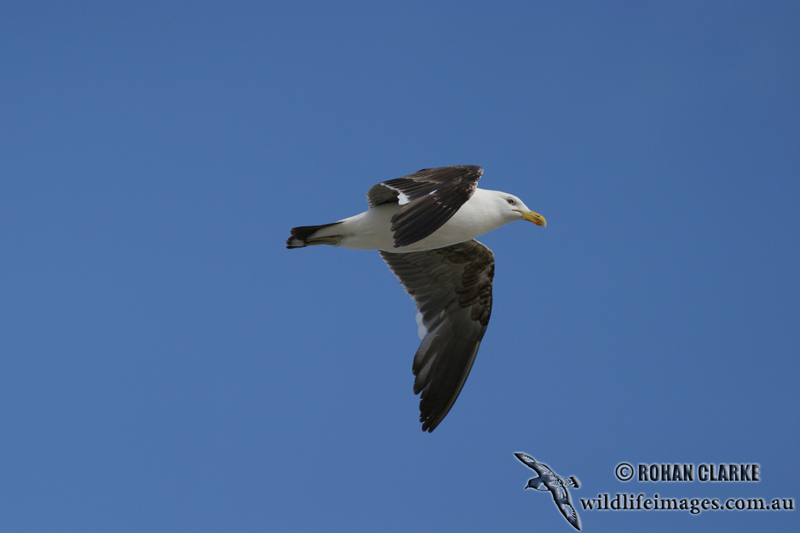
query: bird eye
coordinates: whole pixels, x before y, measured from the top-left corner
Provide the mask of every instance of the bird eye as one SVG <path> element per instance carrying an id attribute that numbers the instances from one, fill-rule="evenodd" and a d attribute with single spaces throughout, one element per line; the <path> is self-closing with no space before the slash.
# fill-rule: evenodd
<path id="1" fill-rule="evenodd" d="M 507 201 L 509 205 L 515 205 L 516 203 L 514 199 L 512 198 L 507 198 Z"/>

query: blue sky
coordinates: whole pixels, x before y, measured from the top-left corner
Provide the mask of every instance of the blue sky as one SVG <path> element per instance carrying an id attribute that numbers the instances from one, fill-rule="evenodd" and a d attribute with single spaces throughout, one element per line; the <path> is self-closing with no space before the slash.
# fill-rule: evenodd
<path id="1" fill-rule="evenodd" d="M 532 474 L 512 454 L 521 450 L 582 483 L 572 500 L 619 492 L 681 498 L 798 498 L 800 302 L 797 206 L 800 195 L 800 6 L 791 2 L 315 2 L 285 3 L 4 2 L 0 7 L 0 154 L 4 176 L 0 183 L 0 350 L 3 354 L 0 375 L 0 528 L 4 531 L 449 531 L 572 530 L 547 495 L 521 489 Z M 285 250 L 289 227 L 334 221 L 364 210 L 369 186 L 425 167 L 472 163 L 486 168 L 480 185 L 516 194 L 548 220 L 547 229 L 515 223 L 482 238 L 497 256 L 493 316 L 469 379 L 452 411 L 432 435 L 420 431 L 410 363 L 418 343 L 413 305 L 376 253 L 327 248 Z M 796 529 L 797 512 L 595 512 L 579 510 L 584 531 L 744 531 Z M 755 483 L 622 483 L 613 472 L 622 463 L 759 463 L 762 481 Z"/>

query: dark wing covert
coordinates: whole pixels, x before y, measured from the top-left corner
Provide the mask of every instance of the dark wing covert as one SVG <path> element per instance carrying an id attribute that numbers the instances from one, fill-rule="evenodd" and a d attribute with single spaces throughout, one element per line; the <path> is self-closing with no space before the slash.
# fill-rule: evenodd
<path id="1" fill-rule="evenodd" d="M 380 252 L 382 257 L 413 299 L 427 331 L 414 357 L 413 372 L 415 376 L 414 393 L 420 395 L 420 419 L 423 431 L 433 431 L 446 415 L 456 400 L 468 376 L 489 321 L 492 303 L 492 288 L 494 269 L 494 256 L 489 248 L 475 240 L 442 248 L 420 252 L 402 253 Z"/>
<path id="2" fill-rule="evenodd" d="M 405 246 L 428 237 L 448 221 L 472 195 L 484 170 L 478 166 L 464 165 L 424 169 L 409 175 L 377 184 L 370 188 L 367 194 L 370 207 L 397 201 L 403 207 L 392 217 L 392 228 L 395 247 Z"/>

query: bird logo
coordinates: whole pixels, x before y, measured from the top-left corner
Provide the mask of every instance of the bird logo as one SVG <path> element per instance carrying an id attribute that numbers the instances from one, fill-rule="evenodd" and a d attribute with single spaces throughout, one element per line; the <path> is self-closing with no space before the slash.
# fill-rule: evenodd
<path id="1" fill-rule="evenodd" d="M 542 491 L 549 490 L 557 507 L 566 519 L 575 529 L 580 531 L 581 527 L 579 517 L 572 502 L 570 495 L 568 491 L 568 487 L 580 488 L 580 481 L 574 475 L 566 479 L 556 474 L 548 465 L 538 462 L 532 456 L 519 452 L 513 454 L 523 463 L 537 473 L 537 476 L 528 480 L 525 489 L 531 488 Z"/>

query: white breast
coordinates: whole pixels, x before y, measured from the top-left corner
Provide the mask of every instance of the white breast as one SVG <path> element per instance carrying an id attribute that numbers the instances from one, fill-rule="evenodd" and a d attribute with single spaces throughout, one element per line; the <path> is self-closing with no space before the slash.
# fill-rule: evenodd
<path id="1" fill-rule="evenodd" d="M 498 209 L 494 191 L 476 189 L 475 193 L 455 214 L 452 218 L 433 234 L 418 242 L 399 248 L 395 248 L 391 228 L 391 218 L 402 207 L 397 204 L 383 204 L 358 215 L 343 220 L 341 224 L 331 229 L 345 236 L 339 246 L 355 249 L 381 250 L 398 253 L 418 251 L 439 248 L 473 239 L 498 228 L 513 220 L 506 212 Z"/>

